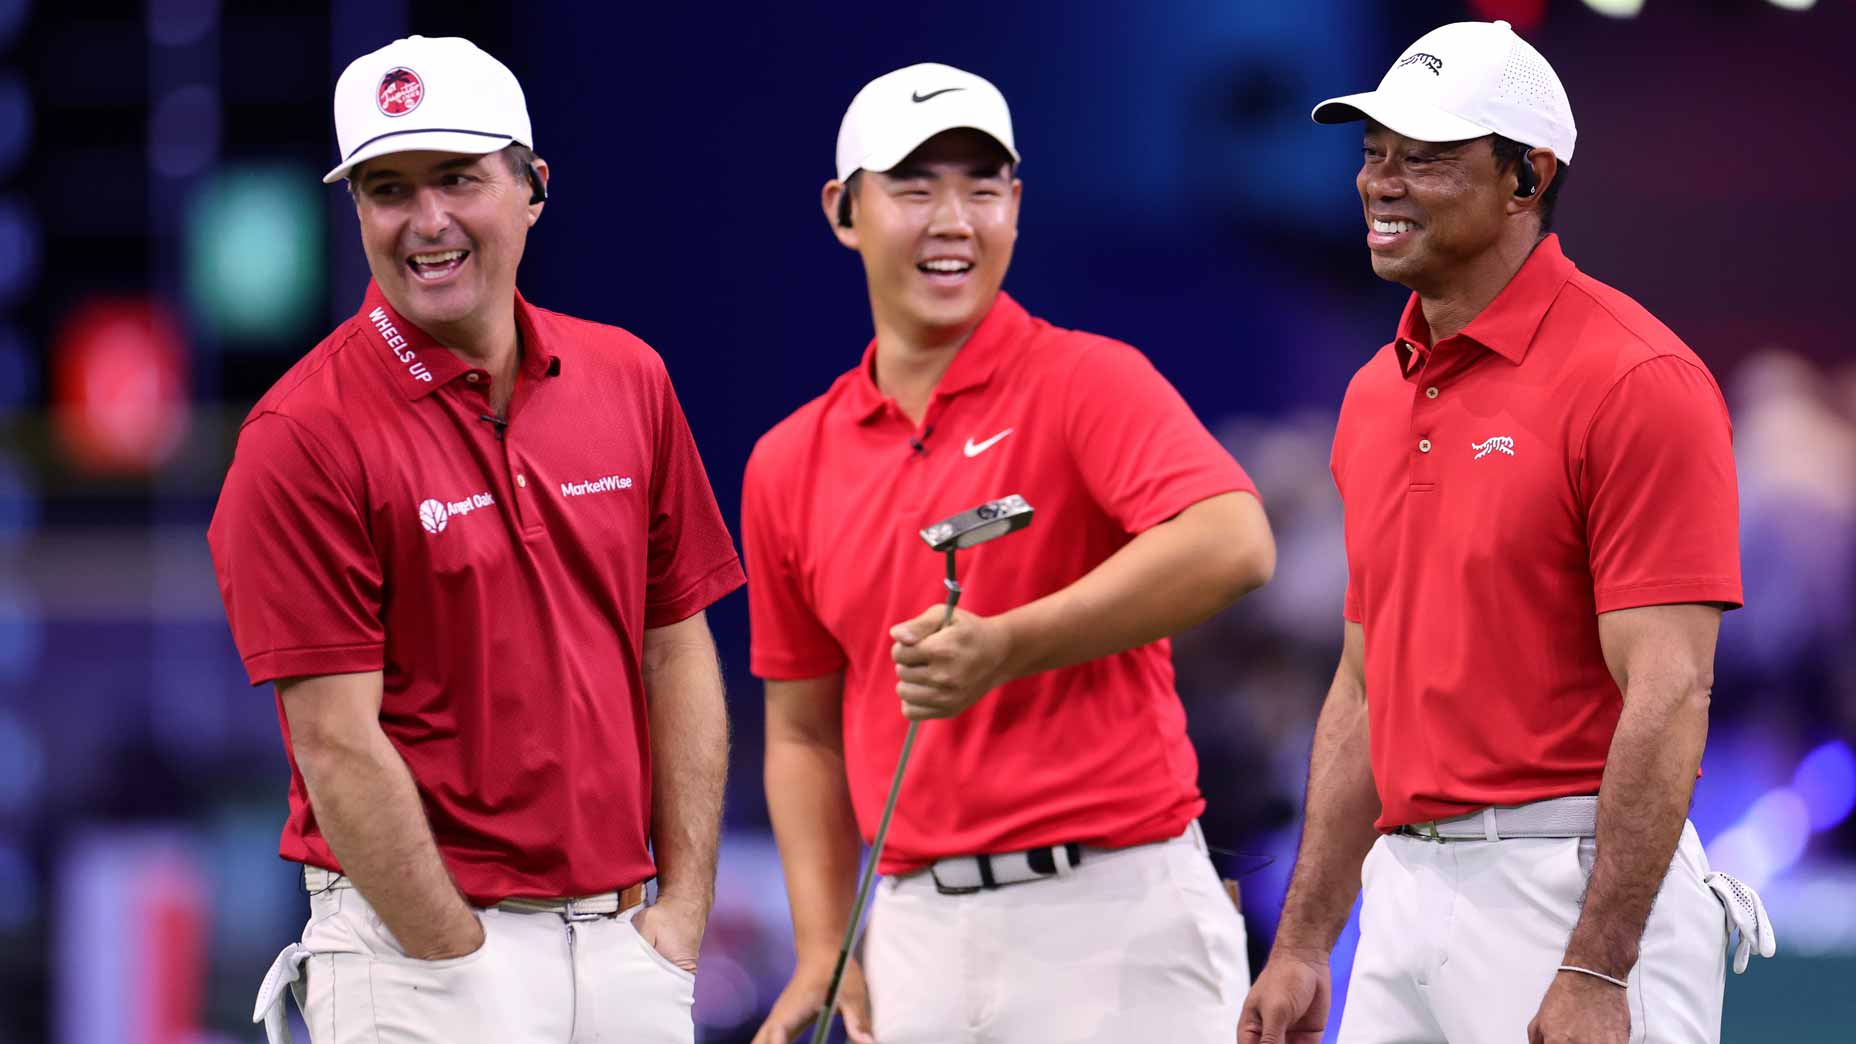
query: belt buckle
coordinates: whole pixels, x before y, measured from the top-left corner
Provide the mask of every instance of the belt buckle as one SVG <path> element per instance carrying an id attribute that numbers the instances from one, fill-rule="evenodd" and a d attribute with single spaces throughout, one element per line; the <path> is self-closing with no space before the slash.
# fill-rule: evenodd
<path id="1" fill-rule="evenodd" d="M 568 923 L 585 923 L 601 919 L 609 915 L 599 912 L 578 910 L 576 904 L 580 901 L 575 899 L 564 900 L 558 914 Z"/>
<path id="2" fill-rule="evenodd" d="M 944 884 L 939 877 L 934 864 L 930 864 L 929 872 L 938 893 L 944 895 L 969 895 L 977 893 L 983 890 L 985 886 L 953 886 Z"/>

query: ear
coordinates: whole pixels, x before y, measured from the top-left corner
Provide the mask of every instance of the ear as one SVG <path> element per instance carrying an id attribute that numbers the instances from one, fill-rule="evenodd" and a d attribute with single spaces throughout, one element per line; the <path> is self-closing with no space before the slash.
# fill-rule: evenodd
<path id="1" fill-rule="evenodd" d="M 1022 203 L 1023 187 L 1023 181 L 1015 176 L 1011 184 L 1011 225 L 1012 235 L 1015 241 L 1018 231 L 1018 220 Z"/>
<path id="2" fill-rule="evenodd" d="M 1503 179 L 1509 194 L 1506 203 L 1507 213 L 1514 214 L 1535 210 L 1546 194 L 1548 187 L 1557 175 L 1558 167 L 1555 156 L 1551 149 L 1538 148 L 1529 150 L 1523 160 L 1532 170 L 1536 191 L 1528 196 L 1517 195 L 1521 181 L 1518 169 Z"/>
<path id="3" fill-rule="evenodd" d="M 856 225 L 856 199 L 854 193 L 850 199 L 852 222 L 851 228 L 839 225 L 838 216 L 841 202 L 849 190 L 843 181 L 833 179 L 826 182 L 821 192 L 821 204 L 824 215 L 834 235 L 842 245 L 851 250 L 859 250 L 860 239 Z"/>
<path id="4" fill-rule="evenodd" d="M 550 168 L 547 162 L 539 157 L 535 157 L 531 164 L 542 184 L 545 190 L 550 178 Z M 530 203 L 527 208 L 528 212 L 528 224 L 531 228 L 539 218 L 546 204 L 544 202 Z M 530 188 L 526 174 L 519 179 L 522 189 L 526 190 Z"/>

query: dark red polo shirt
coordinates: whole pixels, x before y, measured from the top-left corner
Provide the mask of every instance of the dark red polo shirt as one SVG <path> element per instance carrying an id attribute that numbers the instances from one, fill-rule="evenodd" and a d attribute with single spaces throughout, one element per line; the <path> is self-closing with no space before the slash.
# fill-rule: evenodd
<path id="1" fill-rule="evenodd" d="M 1549 235 L 1492 303 L 1458 335 L 1433 345 L 1415 294 L 1406 309 L 1396 338 L 1354 376 L 1342 407 L 1331 465 L 1344 503 L 1349 579 L 1344 616 L 1363 625 L 1373 770 L 1383 807 L 1379 829 L 1547 798 L 1596 793 L 1622 703 L 1599 644 L 1596 614 L 1646 605 L 1698 602 L 1741 604 L 1736 487 L 1728 412 L 1710 372 L 1676 336 L 1630 298 L 1578 271 Z"/>
<path id="2" fill-rule="evenodd" d="M 524 353 L 503 436 L 487 421 L 489 377 L 395 314 L 372 285 L 359 312 L 292 368 L 258 403 L 245 422 L 208 537 L 235 640 L 253 684 L 285 677 L 384 670 L 382 727 L 411 770 L 444 860 L 464 894 L 481 905 L 509 896 L 575 896 L 615 889 L 650 877 L 651 766 L 641 665 L 643 631 L 690 617 L 744 582 L 735 553 L 662 360 L 627 332 L 516 303 Z M 290 808 L 279 851 L 287 859 L 339 870 L 315 820 L 293 757 Z"/>
<path id="3" fill-rule="evenodd" d="M 850 790 L 863 836 L 873 837 L 907 725 L 900 711 L 888 628 L 943 600 L 944 559 L 920 540 L 918 529 L 988 500 L 1021 493 L 1036 511 L 1030 528 L 960 553 L 961 606 L 989 616 L 1060 590 L 1084 575 L 1144 530 L 1217 493 L 1255 490 L 1246 475 L 1140 352 L 1110 339 L 1050 326 L 1003 294 L 943 375 L 919 428 L 873 382 L 874 342 L 859 366 L 762 437 L 749 461 L 741 527 L 749 570 L 753 672 L 768 679 L 802 679 L 844 672 L 843 727 Z M 948 855 L 1007 851 L 1071 841 L 1116 847 L 1174 837 L 1202 810 L 1196 760 L 1174 685 L 1169 641 L 1008 683 L 953 719 L 927 722 L 919 734 L 881 867 L 896 874 Z"/>

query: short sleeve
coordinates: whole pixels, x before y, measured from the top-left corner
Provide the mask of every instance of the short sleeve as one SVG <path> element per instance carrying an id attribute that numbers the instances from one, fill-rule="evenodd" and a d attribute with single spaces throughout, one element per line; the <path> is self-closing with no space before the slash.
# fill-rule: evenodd
<path id="1" fill-rule="evenodd" d="M 749 580 L 750 638 L 750 669 L 753 674 L 764 679 L 787 680 L 827 676 L 845 668 L 847 655 L 819 619 L 803 589 L 798 561 L 798 543 L 792 530 L 780 516 L 772 487 L 776 466 L 770 462 L 764 441 L 749 460 L 743 486 L 741 530 Z"/>
<path id="2" fill-rule="evenodd" d="M 253 685 L 281 678 L 378 670 L 383 666 L 382 567 L 373 546 L 354 470 L 294 420 L 275 414 L 262 414 L 244 426 L 208 532 L 209 548 L 235 643 Z"/>
<path id="3" fill-rule="evenodd" d="M 644 626 L 652 629 L 680 622 L 702 611 L 746 581 L 685 416 L 662 364 L 654 371 L 660 385 L 659 428 L 652 479 Z"/>
<path id="4" fill-rule="evenodd" d="M 1597 409 L 1585 440 L 1580 467 L 1590 562 L 1597 612 L 1661 604 L 1716 601 L 1736 607 L 1743 603 L 1738 548 L 1738 502 L 1729 417 L 1716 385 L 1702 366 L 1675 356 L 1662 356 L 1637 366 L 1623 377 Z"/>
<path id="5" fill-rule="evenodd" d="M 1203 426 L 1177 391 L 1139 351 L 1125 344 L 1104 340 L 1085 349 L 1071 370 L 1066 387 L 1064 423 L 1071 452 L 1091 497 L 1129 533 L 1139 533 L 1212 496 L 1236 490 L 1256 495 L 1254 484 L 1235 460 Z"/>

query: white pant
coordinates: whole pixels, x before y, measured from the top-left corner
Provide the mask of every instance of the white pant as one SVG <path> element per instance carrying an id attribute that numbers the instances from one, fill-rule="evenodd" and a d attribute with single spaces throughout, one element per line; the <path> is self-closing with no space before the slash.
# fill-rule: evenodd
<path id="1" fill-rule="evenodd" d="M 1108 852 L 1090 850 L 1071 874 L 962 895 L 941 895 L 927 872 L 882 881 L 865 940 L 863 960 L 871 995 L 875 1037 L 884 1044 L 1123 1044 L 1230 1044 L 1249 980 L 1244 923 L 1222 887 L 1196 826 L 1171 841 Z"/>
<path id="2" fill-rule="evenodd" d="M 310 953 L 294 991 L 314 1044 L 589 1044 L 593 1042 L 692 1044 L 694 977 L 658 954 L 630 924 L 636 911 L 570 923 L 557 913 L 487 909 L 476 911 L 485 930 L 484 946 L 470 955 L 438 962 L 407 958 L 358 889 L 330 888 L 311 895 L 312 915 L 301 942 Z"/>
<path id="3" fill-rule="evenodd" d="M 1437 842 L 1390 834 L 1377 840 L 1363 866 L 1364 899 L 1360 935 L 1339 1035 L 1340 1044 L 1519 1044 L 1561 962 L 1577 918 L 1594 857 L 1594 840 L 1567 838 Z M 1718 1044 L 1725 973 L 1726 913 L 1703 880 L 1709 867 L 1692 824 L 1686 824 L 1641 941 L 1639 961 L 1628 976 L 1632 1044 Z"/>

